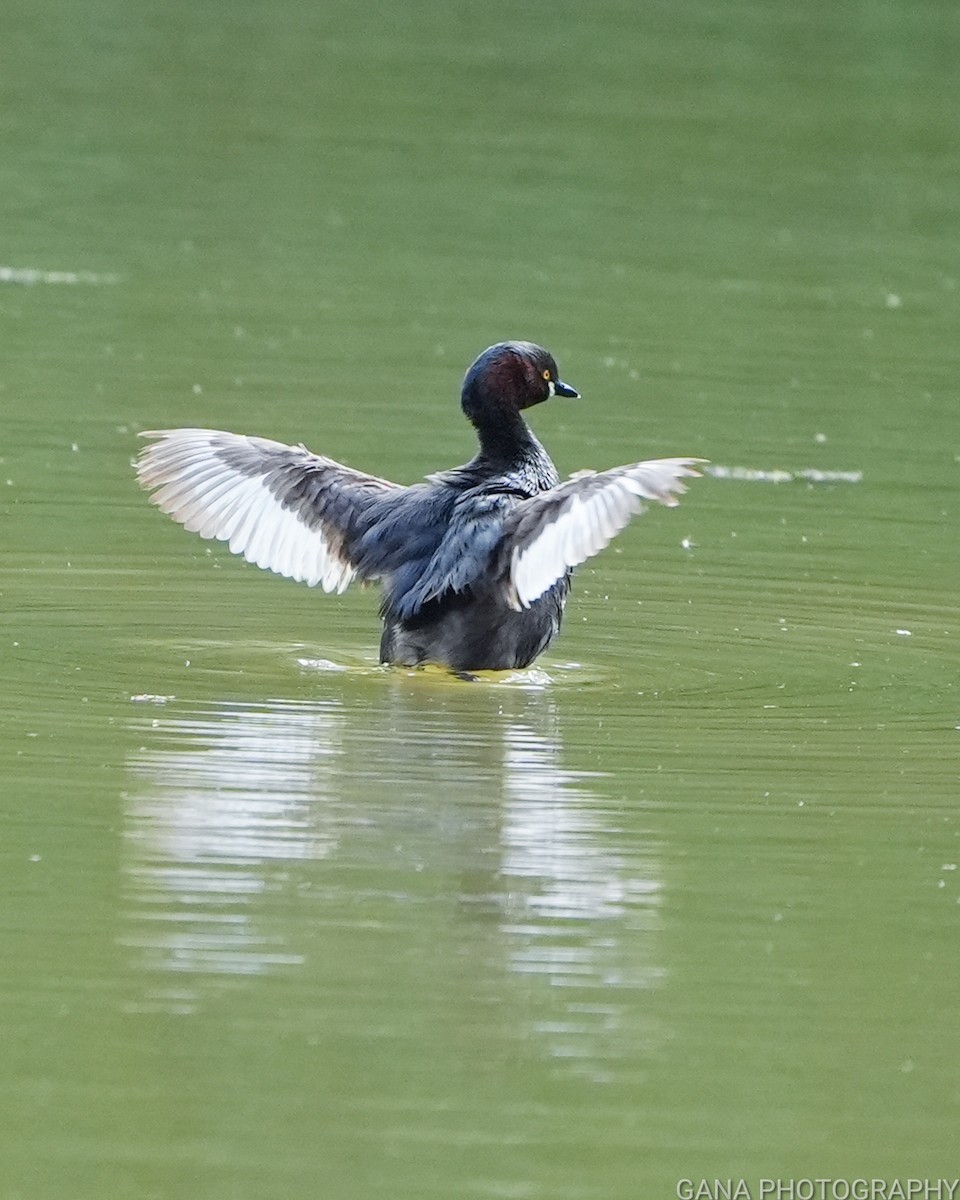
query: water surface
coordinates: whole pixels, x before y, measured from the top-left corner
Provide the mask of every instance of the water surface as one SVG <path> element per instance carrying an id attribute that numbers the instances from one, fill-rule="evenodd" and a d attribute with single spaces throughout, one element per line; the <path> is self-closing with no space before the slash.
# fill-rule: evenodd
<path id="1" fill-rule="evenodd" d="M 480 1197 L 585 1200 L 673 1196 L 680 1177 L 953 1177 L 956 1167 L 960 891 L 956 351 L 956 11 L 941 0 L 913 6 L 623 5 L 457 8 L 424 0 L 401 10 L 292 4 L 129 8 L 104 0 L 79 12 L 52 1 L 9 11 L 0 53 L 3 106 L 0 414 L 0 664 L 2 1197 Z M 762 472 L 843 471 L 859 483 L 696 481 L 679 510 L 649 513 L 578 575 L 563 636 L 533 670 L 472 683 L 378 667 L 375 592 L 324 597 L 255 570 L 166 522 L 135 488 L 136 430 L 190 423 L 282 437 L 405 483 L 469 457 L 472 441 L 455 403 L 463 368 L 482 347 L 507 335 L 544 341 L 585 399 L 540 407 L 531 418 L 563 472 L 679 453 Z"/>

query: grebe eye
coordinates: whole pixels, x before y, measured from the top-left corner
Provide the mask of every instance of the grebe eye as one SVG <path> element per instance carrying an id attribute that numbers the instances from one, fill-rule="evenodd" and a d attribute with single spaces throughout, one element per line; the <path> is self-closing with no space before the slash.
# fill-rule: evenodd
<path id="1" fill-rule="evenodd" d="M 543 369 L 542 376 L 544 380 L 549 381 L 551 378 L 551 373 L 549 369 Z"/>

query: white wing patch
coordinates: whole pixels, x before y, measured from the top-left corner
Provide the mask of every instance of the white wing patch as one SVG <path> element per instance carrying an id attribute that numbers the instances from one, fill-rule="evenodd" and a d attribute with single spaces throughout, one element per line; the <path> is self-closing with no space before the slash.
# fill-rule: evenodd
<path id="1" fill-rule="evenodd" d="M 188 429 L 146 433 L 142 436 L 160 439 L 143 450 L 136 466 L 141 486 L 152 492 L 151 501 L 187 529 L 205 538 L 227 542 L 232 552 L 261 567 L 313 587 L 319 584 L 325 592 L 343 592 L 357 573 L 348 560 L 341 555 L 321 526 L 310 528 L 294 510 L 285 507 L 269 489 L 264 474 L 247 474 L 222 459 L 219 450 L 265 447 L 286 452 L 292 464 L 302 457 L 305 470 L 315 458 L 307 450 L 218 431 Z"/>
<path id="2" fill-rule="evenodd" d="M 682 478 L 700 475 L 692 466 L 699 459 L 664 459 L 647 461 L 602 472 L 580 472 L 556 488 L 523 502 L 540 519 L 526 535 L 521 534 L 511 553 L 507 593 L 510 606 L 518 611 L 530 606 L 567 572 L 604 548 L 635 514 L 643 511 L 645 499 L 671 507 L 678 505 L 678 495 L 686 491 Z"/>

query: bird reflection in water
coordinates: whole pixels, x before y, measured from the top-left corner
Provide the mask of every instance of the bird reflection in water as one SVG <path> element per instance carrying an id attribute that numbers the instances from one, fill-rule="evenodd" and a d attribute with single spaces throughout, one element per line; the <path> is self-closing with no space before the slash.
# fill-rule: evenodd
<path id="1" fill-rule="evenodd" d="M 452 956 L 471 997 L 515 995 L 512 1019 L 551 1055 L 602 1080 L 614 1047 L 627 993 L 658 986 L 657 949 L 661 892 L 655 848 L 618 828 L 618 805 L 604 796 L 605 777 L 563 767 L 561 687 L 471 686 L 397 674 L 359 684 L 347 674 L 323 680 L 336 697 L 321 701 L 210 705 L 198 711 L 167 704 L 152 721 L 137 723 L 144 743 L 130 762 L 134 779 L 126 809 L 126 877 L 132 901 L 126 937 L 150 983 L 146 1003 L 189 1012 L 217 982 L 285 970 L 333 969 L 323 945 L 323 929 L 355 927 L 360 909 L 371 927 L 389 928 L 399 953 L 410 952 L 439 921 L 456 943 L 431 953 Z M 399 987 L 398 974 L 384 961 L 382 987 Z M 434 961 L 419 968 L 435 976 L 446 964 Z"/>

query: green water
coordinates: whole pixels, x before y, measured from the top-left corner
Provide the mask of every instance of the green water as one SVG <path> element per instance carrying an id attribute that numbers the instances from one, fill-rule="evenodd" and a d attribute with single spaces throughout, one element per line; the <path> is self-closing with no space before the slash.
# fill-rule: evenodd
<path id="1" fill-rule="evenodd" d="M 50 3 L 8 5 L 0 21 L 0 812 L 0 1200 L 477 1197 L 529 1200 L 661 1200 L 684 1178 L 769 1178 L 956 1176 L 960 1113 L 960 625 L 958 372 L 960 169 L 956 114 L 960 21 L 954 4 L 594 3 L 347 5 Z M 563 472 L 661 455 L 702 455 L 730 469 L 862 472 L 858 484 L 697 480 L 678 511 L 649 513 L 579 574 L 563 636 L 532 671 L 474 685 L 378 668 L 375 592 L 326 597 L 259 572 L 179 530 L 146 503 L 129 470 L 139 428 L 202 424 L 287 439 L 405 483 L 469 457 L 473 447 L 455 401 L 463 368 L 483 346 L 508 335 L 544 342 L 585 398 L 536 409 L 533 423 Z"/>

